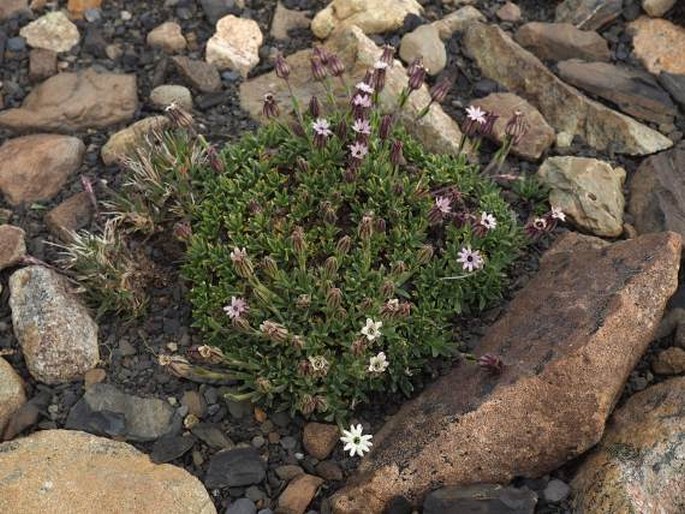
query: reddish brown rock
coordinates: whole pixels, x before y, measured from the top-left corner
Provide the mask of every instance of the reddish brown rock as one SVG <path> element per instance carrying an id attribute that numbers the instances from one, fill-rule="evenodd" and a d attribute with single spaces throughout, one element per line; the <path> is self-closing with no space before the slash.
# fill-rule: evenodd
<path id="1" fill-rule="evenodd" d="M 464 362 L 408 403 L 374 436 L 374 447 L 359 466 L 357 475 L 331 499 L 333 514 L 380 514 L 389 500 L 399 494 L 416 503 L 430 490 L 442 484 L 506 483 L 515 476 L 540 477 L 589 449 L 600 440 L 606 421 L 630 373 L 649 344 L 661 318 L 666 302 L 677 287 L 681 247 L 680 237 L 672 233 L 654 234 L 612 244 L 590 236 L 568 233 L 561 236 L 541 260 L 539 272 L 512 301 L 507 312 L 488 332 L 475 350 L 476 355 L 491 353 L 501 356 L 504 363 L 503 374 L 494 377 L 480 371 L 474 363 Z"/>
<path id="2" fill-rule="evenodd" d="M 312 456 L 320 460 L 326 459 L 330 454 L 338 442 L 340 435 L 338 427 L 334 425 L 311 422 L 304 427 L 303 436 L 303 444 L 306 451 Z"/>
<path id="3" fill-rule="evenodd" d="M 493 93 L 484 98 L 476 100 L 472 103 L 488 111 L 493 112 L 499 116 L 495 123 L 492 134 L 492 139 L 498 143 L 502 143 L 505 137 L 505 127 L 516 111 L 523 112 L 529 128 L 519 143 L 512 147 L 512 153 L 530 160 L 536 160 L 555 142 L 555 131 L 545 120 L 536 108 L 520 97 L 511 93 Z"/>
<path id="4" fill-rule="evenodd" d="M 684 428 L 685 424 L 685 376 L 660 383 L 632 396 L 624 406 L 613 414 L 601 443 L 583 463 L 572 483 L 574 494 L 573 511 L 580 514 L 603 513 L 681 513 L 685 504 L 685 474 L 683 470 L 683 456 L 685 452 Z"/>
<path id="5" fill-rule="evenodd" d="M 66 242 L 71 240 L 70 233 L 77 231 L 89 225 L 95 210 L 88 192 L 80 192 L 68 198 L 48 212 L 44 218 L 45 222 L 51 233 Z"/>
<path id="6" fill-rule="evenodd" d="M 79 139 L 74 137 L 50 134 L 38 134 L 7 140 L 0 148 L 0 189 L 9 203 L 15 205 L 23 203 L 49 199 L 58 193 L 68 178 L 81 164 L 85 151 L 85 144 Z"/>
<path id="7" fill-rule="evenodd" d="M 0 21 L 7 19 L 21 13 L 26 13 L 30 12 L 28 6 L 28 0 L 2 0 L 0 3 Z"/>
<path id="8" fill-rule="evenodd" d="M 665 19 L 642 16 L 628 25 L 628 30 L 633 36 L 633 53 L 651 73 L 658 74 L 662 71 L 677 74 L 685 74 L 685 33 L 685 27 L 676 25 Z"/>
<path id="9" fill-rule="evenodd" d="M 500 20 L 514 23 L 519 21 L 521 17 L 521 10 L 519 6 L 511 2 L 507 2 L 496 11 L 496 15 Z"/>
<path id="10" fill-rule="evenodd" d="M 21 228 L 6 224 L 0 225 L 0 270 L 10 267 L 18 263 L 26 255 L 25 236 L 25 232 Z"/>
<path id="11" fill-rule="evenodd" d="M 532 52 L 540 59 L 558 61 L 577 58 L 589 61 L 610 61 L 610 53 L 607 41 L 596 32 L 580 30 L 568 23 L 552 23 L 530 22 L 519 28 L 515 35 L 515 39 L 519 44 Z"/>
<path id="12" fill-rule="evenodd" d="M 57 73 L 57 55 L 54 51 L 37 48 L 32 50 L 31 49 L 29 63 L 29 79 L 33 82 L 38 82 L 46 79 Z"/>
<path id="13" fill-rule="evenodd" d="M 281 495 L 278 500 L 277 514 L 304 514 L 307 507 L 311 502 L 320 486 L 324 481 L 320 478 L 312 475 L 302 474 L 292 479 Z"/>
<path id="14" fill-rule="evenodd" d="M 0 127 L 22 130 L 42 130 L 69 131 L 90 128 L 103 128 L 132 118 L 138 108 L 136 75 L 128 74 L 98 73 L 91 69 L 76 73 L 59 73 L 34 88 L 25 99 L 21 107 L 0 112 Z"/>
<path id="15" fill-rule="evenodd" d="M 102 0 L 69 0 L 67 5 L 67 9 L 70 15 L 74 18 L 81 19 L 86 10 L 100 7 L 102 3 Z"/>

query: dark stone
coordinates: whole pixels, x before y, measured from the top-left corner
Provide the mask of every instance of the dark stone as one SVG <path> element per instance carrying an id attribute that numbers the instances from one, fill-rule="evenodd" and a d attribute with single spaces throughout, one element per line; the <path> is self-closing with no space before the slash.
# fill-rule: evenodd
<path id="1" fill-rule="evenodd" d="M 574 24 L 577 28 L 587 30 L 596 30 L 611 22 L 621 14 L 623 7 L 623 0 L 565 0 L 557 6 L 555 20 L 557 22 L 566 22 Z"/>
<path id="2" fill-rule="evenodd" d="M 520 489 L 484 484 L 464 487 L 457 486 L 445 487 L 432 492 L 427 495 L 423 505 L 423 514 L 462 514 L 466 513 L 481 514 L 533 514 L 537 499 L 537 494 L 527 489 Z"/>
<path id="3" fill-rule="evenodd" d="M 211 447 L 219 449 L 229 449 L 234 447 L 235 445 L 232 440 L 225 435 L 217 425 L 205 423 L 199 423 L 191 428 L 191 433 Z"/>
<path id="4" fill-rule="evenodd" d="M 229 103 L 232 96 L 231 91 L 222 91 L 224 92 L 208 93 L 203 95 L 199 95 L 195 100 L 195 105 L 196 109 L 203 111 L 219 105 L 225 104 Z"/>
<path id="5" fill-rule="evenodd" d="M 236 0 L 201 0 L 201 6 L 208 21 L 213 25 L 221 18 L 226 15 L 231 14 L 237 15 L 240 14 L 240 9 L 236 4 Z"/>
<path id="6" fill-rule="evenodd" d="M 405 497 L 401 496 L 397 496 L 392 498 L 387 507 L 384 514 L 412 514 L 413 510 L 414 510 L 412 505 Z"/>
<path id="7" fill-rule="evenodd" d="M 83 49 L 94 57 L 103 59 L 106 58 L 106 48 L 108 44 L 104 38 L 99 28 L 90 24 L 87 28 L 83 44 Z"/>
<path id="8" fill-rule="evenodd" d="M 226 508 L 225 514 L 257 514 L 257 509 L 255 503 L 251 499 L 245 498 L 240 498 L 234 502 Z"/>
<path id="9" fill-rule="evenodd" d="M 194 436 L 167 435 L 160 438 L 154 443 L 150 457 L 154 463 L 166 463 L 178 458 L 185 454 L 193 447 L 197 440 Z"/>
<path id="10" fill-rule="evenodd" d="M 20 52 L 26 49 L 26 42 L 24 38 L 20 36 L 16 36 L 8 39 L 6 43 L 6 47 L 8 51 L 16 52 Z"/>
<path id="11" fill-rule="evenodd" d="M 200 91 L 207 93 L 214 92 L 220 90 L 222 85 L 220 75 L 216 68 L 212 65 L 203 61 L 194 60 L 184 56 L 176 56 L 171 59 L 177 70 L 186 80 L 190 86 Z"/>
<path id="12" fill-rule="evenodd" d="M 56 73 L 57 73 L 57 56 L 56 52 L 47 49 L 35 48 L 30 51 L 29 58 L 29 80 L 33 82 L 39 82 L 48 78 Z"/>
<path id="13" fill-rule="evenodd" d="M 214 455 L 210 460 L 209 465 L 204 482 L 206 487 L 211 489 L 229 487 L 239 487 L 251 485 L 259 483 L 263 481 L 266 475 L 265 464 L 255 450 L 251 448 L 238 448 L 236 449 L 222 451 Z"/>
<path id="14" fill-rule="evenodd" d="M 660 84 L 669 92 L 673 99 L 677 102 L 685 109 L 685 75 L 681 74 L 674 74 L 662 71 L 658 77 Z"/>

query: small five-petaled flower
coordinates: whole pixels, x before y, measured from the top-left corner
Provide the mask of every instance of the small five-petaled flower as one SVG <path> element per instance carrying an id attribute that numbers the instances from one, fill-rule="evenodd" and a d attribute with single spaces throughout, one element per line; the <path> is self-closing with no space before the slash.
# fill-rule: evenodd
<path id="1" fill-rule="evenodd" d="M 479 250 L 473 250 L 469 247 L 464 247 L 458 253 L 458 257 L 457 262 L 461 263 L 464 270 L 471 272 L 478 269 L 482 268 L 484 264 L 484 260 Z"/>
<path id="2" fill-rule="evenodd" d="M 363 435 L 363 426 L 360 424 L 350 426 L 350 430 L 343 430 L 343 436 L 339 439 L 345 444 L 344 451 L 350 451 L 350 458 L 357 454 L 361 457 L 364 453 L 368 452 L 373 444 L 371 443 L 372 435 Z"/>
<path id="3" fill-rule="evenodd" d="M 368 371 L 372 373 L 382 373 L 386 370 L 389 365 L 389 363 L 384 352 L 379 352 L 376 356 L 372 356 L 369 362 Z"/>
<path id="4" fill-rule="evenodd" d="M 371 318 L 367 318 L 365 324 L 361 330 L 361 334 L 365 336 L 368 341 L 373 341 L 381 337 L 381 333 L 380 330 L 382 326 L 382 321 L 374 322 Z"/>

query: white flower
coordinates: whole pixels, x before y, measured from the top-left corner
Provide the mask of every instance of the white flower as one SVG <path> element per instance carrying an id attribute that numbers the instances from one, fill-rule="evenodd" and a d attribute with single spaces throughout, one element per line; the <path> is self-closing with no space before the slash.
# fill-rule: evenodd
<path id="1" fill-rule="evenodd" d="M 357 133 L 367 135 L 371 135 L 371 126 L 369 120 L 361 119 L 356 119 L 352 127 L 352 130 Z"/>
<path id="2" fill-rule="evenodd" d="M 369 108 L 372 106 L 372 102 L 371 97 L 367 95 L 358 94 L 353 97 L 353 103 L 355 107 Z"/>
<path id="3" fill-rule="evenodd" d="M 361 330 L 361 334 L 365 336 L 368 341 L 373 341 L 381 337 L 380 329 L 382 326 L 382 321 L 374 322 L 371 318 L 367 318 L 366 323 Z"/>
<path id="4" fill-rule="evenodd" d="M 364 82 L 360 82 L 355 85 L 357 90 L 363 93 L 370 94 L 368 95 L 373 94 L 374 90 L 374 88 L 368 84 Z"/>
<path id="5" fill-rule="evenodd" d="M 230 305 L 223 306 L 223 309 L 229 317 L 231 319 L 235 319 L 239 318 L 248 311 L 248 307 L 247 303 L 243 298 L 239 297 L 232 296 Z"/>
<path id="6" fill-rule="evenodd" d="M 374 373 L 381 373 L 385 371 L 389 365 L 389 363 L 384 352 L 380 352 L 375 356 L 371 356 L 369 364 L 368 371 Z"/>
<path id="7" fill-rule="evenodd" d="M 345 444 L 344 451 L 350 451 L 350 458 L 357 454 L 361 457 L 364 453 L 368 452 L 373 444 L 370 442 L 373 437 L 372 435 L 362 435 L 363 429 L 361 424 L 355 425 L 357 426 L 352 425 L 349 430 L 343 430 L 343 436 L 339 439 Z"/>
<path id="8" fill-rule="evenodd" d="M 445 214 L 449 214 L 451 211 L 451 199 L 448 197 L 440 196 L 435 198 L 435 206 L 441 213 Z"/>
<path id="9" fill-rule="evenodd" d="M 465 247 L 458 252 L 458 256 L 457 262 L 461 263 L 464 270 L 471 272 L 475 270 L 483 267 L 484 261 L 479 251 L 477 250 L 473 250 L 469 247 Z"/>
<path id="10" fill-rule="evenodd" d="M 479 224 L 489 230 L 495 229 L 497 225 L 497 221 L 494 215 L 490 214 L 486 212 L 482 212 Z"/>
<path id="11" fill-rule="evenodd" d="M 325 136 L 329 136 L 333 134 L 330 128 L 330 124 L 328 120 L 319 118 L 312 122 L 312 127 L 315 132 L 320 135 Z"/>
<path id="12" fill-rule="evenodd" d="M 546 229 L 547 227 L 547 221 L 543 218 L 539 217 L 534 219 L 532 224 L 534 228 L 541 231 Z"/>
<path id="13" fill-rule="evenodd" d="M 472 121 L 476 122 L 480 124 L 484 124 L 486 120 L 486 112 L 477 106 L 469 106 L 466 110 L 467 117 Z"/>
<path id="14" fill-rule="evenodd" d="M 239 247 L 234 247 L 234 248 L 230 253 L 230 257 L 233 262 L 235 262 L 243 260 L 247 257 L 247 253 L 245 247 L 241 249 L 237 248 Z"/>
<path id="15" fill-rule="evenodd" d="M 364 144 L 360 142 L 357 142 L 348 146 L 349 149 L 353 158 L 361 160 L 368 154 L 368 147 Z"/>
<path id="16" fill-rule="evenodd" d="M 565 214 L 560 208 L 556 207 L 552 207 L 551 210 L 550 215 L 552 219 L 556 219 L 561 221 L 563 222 L 567 219 Z"/>
<path id="17" fill-rule="evenodd" d="M 388 68 L 388 63 L 385 62 L 381 60 L 377 60 L 373 65 L 374 69 L 377 69 L 384 70 Z"/>

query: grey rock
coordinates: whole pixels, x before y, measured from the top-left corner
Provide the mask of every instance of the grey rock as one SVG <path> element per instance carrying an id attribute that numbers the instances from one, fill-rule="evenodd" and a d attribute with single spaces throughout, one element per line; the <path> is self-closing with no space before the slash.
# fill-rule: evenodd
<path id="1" fill-rule="evenodd" d="M 466 513 L 493 514 L 533 514 L 537 500 L 537 495 L 526 488 L 520 489 L 495 485 L 478 485 L 461 487 L 457 486 L 445 487 L 432 492 L 427 495 L 423 505 L 423 514 L 459 514 Z"/>
<path id="2" fill-rule="evenodd" d="M 29 13 L 31 12 L 28 5 L 28 0 L 4 0 L 0 2 L 0 21 L 6 20 L 23 13 Z"/>
<path id="3" fill-rule="evenodd" d="M 553 479 L 548 483 L 543 492 L 543 495 L 546 501 L 554 503 L 558 503 L 564 501 L 569 495 L 571 490 L 570 486 L 566 483 L 562 481 L 557 479 Z"/>
<path id="4" fill-rule="evenodd" d="M 659 82 L 671 95 L 673 99 L 681 105 L 681 107 L 685 109 L 685 75 L 681 74 L 674 74 L 666 72 L 661 72 L 658 77 Z"/>
<path id="5" fill-rule="evenodd" d="M 160 437 L 154 444 L 149 458 L 155 463 L 167 463 L 182 456 L 192 449 L 197 440 L 194 436 L 176 435 L 171 434 Z"/>
<path id="6" fill-rule="evenodd" d="M 202 92 L 208 93 L 217 91 L 221 89 L 221 79 L 218 70 L 212 65 L 203 61 L 194 60 L 184 56 L 176 56 L 171 59 L 177 70 L 186 80 L 190 86 Z"/>
<path id="7" fill-rule="evenodd" d="M 277 40 L 284 40 L 288 39 L 288 31 L 295 29 L 305 29 L 309 27 L 310 23 L 308 12 L 288 9 L 284 6 L 282 2 L 278 0 L 271 24 L 270 35 Z"/>
<path id="8" fill-rule="evenodd" d="M 26 49 L 26 40 L 20 36 L 10 38 L 6 40 L 6 46 L 7 50 L 14 52 L 20 52 Z"/>
<path id="9" fill-rule="evenodd" d="M 192 110 L 193 104 L 192 94 L 186 87 L 178 85 L 161 85 L 152 90 L 150 94 L 150 100 L 151 104 L 159 109 L 163 109 L 172 103 L 174 103 L 188 111 Z"/>
<path id="10" fill-rule="evenodd" d="M 433 26 L 438 30 L 441 40 L 446 41 L 450 39 L 454 33 L 462 32 L 469 24 L 476 21 L 485 22 L 486 18 L 479 10 L 471 6 L 465 6 L 449 14 L 443 18 L 432 23 Z"/>
<path id="11" fill-rule="evenodd" d="M 239 14 L 242 7 L 243 1 L 241 0 L 200 0 L 201 6 L 206 17 L 210 24 L 214 25 L 221 18 L 229 14 Z"/>
<path id="12" fill-rule="evenodd" d="M 247 498 L 240 498 L 227 507 L 225 514 L 256 514 L 257 510 L 255 503 L 251 500 Z"/>
<path id="13" fill-rule="evenodd" d="M 264 480 L 266 473 L 265 465 L 257 452 L 251 448 L 236 448 L 217 453 L 211 457 L 204 481 L 206 487 L 211 489 L 227 487 L 238 487 L 256 484 Z"/>
<path id="14" fill-rule="evenodd" d="M 529 50 L 541 59 L 556 61 L 578 58 L 588 61 L 609 61 L 611 56 L 607 41 L 594 31 L 587 31 L 578 29 L 571 24 L 565 23 L 551 23 L 531 22 L 520 27 L 515 34 L 515 39 L 520 45 Z"/>
<path id="15" fill-rule="evenodd" d="M 600 28 L 617 18 L 621 14 L 623 6 L 623 0 L 565 0 L 556 7 L 556 12 L 555 21 L 572 23 L 578 28 L 588 30 L 595 30 Z"/>
<path id="16" fill-rule="evenodd" d="M 405 63 L 411 63 L 418 57 L 422 57 L 424 65 L 430 75 L 436 75 L 444 70 L 447 60 L 447 56 L 445 45 L 441 39 L 438 30 L 434 25 L 429 24 L 420 26 L 413 31 L 403 36 L 401 43 L 399 52 L 400 56 Z"/>

